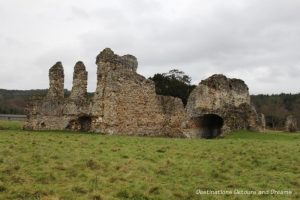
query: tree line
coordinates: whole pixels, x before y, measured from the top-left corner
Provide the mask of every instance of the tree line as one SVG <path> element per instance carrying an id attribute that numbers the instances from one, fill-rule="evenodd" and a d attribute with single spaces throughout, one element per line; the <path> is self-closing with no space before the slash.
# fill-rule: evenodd
<path id="1" fill-rule="evenodd" d="M 269 128 L 276 129 L 282 129 L 284 128 L 286 119 L 288 115 L 292 115 L 296 117 L 299 124 L 300 120 L 300 93 L 296 94 L 287 94 L 281 93 L 283 94 L 263 95 L 252 95 L 251 98 L 252 102 L 255 106 L 258 112 L 266 114 L 265 115 L 266 120 L 266 124 Z"/>

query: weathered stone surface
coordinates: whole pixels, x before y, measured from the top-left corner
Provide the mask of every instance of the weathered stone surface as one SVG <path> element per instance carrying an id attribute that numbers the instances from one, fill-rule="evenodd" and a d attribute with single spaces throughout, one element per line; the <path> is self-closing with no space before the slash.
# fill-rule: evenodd
<path id="1" fill-rule="evenodd" d="M 183 118 L 185 113 L 181 100 L 173 97 L 162 97 L 155 94 L 155 87 L 153 82 L 136 73 L 137 61 L 135 57 L 130 55 L 122 56 L 115 55 L 109 48 L 101 52 L 97 58 L 98 73 L 98 78 L 97 89 L 95 94 L 92 115 L 99 116 L 95 125 L 95 131 L 100 132 L 105 132 L 111 134 L 146 135 L 176 135 L 181 134 L 180 125 Z M 168 111 L 165 107 L 171 107 L 172 111 Z"/>
<path id="2" fill-rule="evenodd" d="M 29 120 L 25 127 L 28 129 L 41 130 L 77 130 L 98 132 L 112 134 L 159 136 L 180 137 L 184 136 L 181 129 L 181 124 L 185 118 L 185 112 L 182 101 L 178 98 L 155 95 L 155 87 L 153 82 L 136 73 L 138 63 L 136 58 L 132 55 L 118 56 L 112 50 L 107 48 L 102 51 L 97 57 L 96 62 L 98 67 L 97 72 L 97 86 L 95 94 L 92 100 L 86 99 L 86 79 L 87 75 L 83 63 L 77 63 L 75 67 L 73 86 L 70 98 L 65 98 L 60 101 L 46 100 L 33 102 L 30 109 Z"/>
<path id="3" fill-rule="evenodd" d="M 77 62 L 74 68 L 73 81 L 73 85 L 71 93 L 70 98 L 74 100 L 83 99 L 85 99 L 87 96 L 87 86 L 88 72 L 87 72 L 84 64 L 80 61 L 78 62 Z"/>
<path id="4" fill-rule="evenodd" d="M 61 62 L 57 62 L 54 66 L 50 68 L 49 73 L 50 85 L 47 96 L 48 99 L 57 99 L 64 98 L 64 72 L 63 67 Z"/>
<path id="5" fill-rule="evenodd" d="M 297 130 L 297 119 L 293 116 L 291 115 L 287 117 L 285 125 L 287 133 L 288 132 L 296 132 Z"/>
<path id="6" fill-rule="evenodd" d="M 237 107 L 243 104 L 250 104 L 250 97 L 247 86 L 242 80 L 234 79 L 229 79 L 223 75 L 214 75 L 203 81 L 192 91 L 187 104 L 187 111 L 190 116 L 198 115 L 197 113 L 199 109 L 204 110 L 212 110 L 223 109 L 227 107 Z"/>
<path id="7" fill-rule="evenodd" d="M 114 53 L 110 48 L 105 48 L 96 58 L 96 63 L 98 66 L 98 76 L 100 72 L 101 74 L 101 64 L 99 63 L 109 63 L 113 69 L 115 69 L 119 67 L 123 67 L 122 71 L 126 71 L 127 70 L 131 71 L 136 72 L 136 71 L 138 64 L 137 60 L 134 56 L 130 55 L 119 56 L 115 54 Z"/>
<path id="8" fill-rule="evenodd" d="M 247 85 L 243 81 L 236 79 L 229 79 L 222 75 L 215 75 L 201 82 L 190 95 L 186 108 L 184 108 L 182 101 L 178 98 L 156 95 L 154 82 L 136 73 L 138 63 L 136 58 L 132 55 L 118 56 L 111 49 L 106 48 L 96 57 L 97 71 L 97 87 L 93 99 L 87 97 L 87 73 L 84 64 L 78 61 L 74 68 L 73 87 L 69 98 L 64 98 L 63 82 L 64 78 L 62 65 L 59 61 L 49 72 L 50 84 L 49 92 L 46 98 L 33 100 L 28 106 L 28 121 L 23 128 L 33 130 L 60 130 L 89 131 L 110 134 L 138 135 L 147 136 L 190 137 L 199 137 L 212 138 L 236 129 L 253 129 L 258 130 L 263 124 L 262 116 L 257 114 L 254 108 L 251 104 Z"/>
<path id="9" fill-rule="evenodd" d="M 76 63 L 74 69 L 73 86 L 71 94 L 69 98 L 64 98 L 64 74 L 62 64 L 61 62 L 57 62 L 49 71 L 49 75 L 50 87 L 46 98 L 42 99 L 32 99 L 32 100 L 27 107 L 28 113 L 28 121 L 25 123 L 24 128 L 30 130 L 62 130 L 66 129 L 71 121 L 77 120 L 80 116 L 88 114 L 90 109 L 90 100 L 86 97 L 87 77 L 87 73 L 85 69 L 84 64 L 81 62 Z"/>
<path id="10" fill-rule="evenodd" d="M 266 127 L 266 122 L 265 115 L 262 113 L 261 113 L 258 115 L 260 123 L 261 131 L 265 131 Z"/>
<path id="11" fill-rule="evenodd" d="M 203 129 L 207 129 L 201 120 L 208 121 L 208 126 L 213 126 L 214 121 L 210 122 L 206 117 L 212 114 L 215 115 L 215 121 L 220 117 L 223 119 L 223 124 L 219 130 L 211 130 L 212 134 L 217 131 L 220 136 L 234 130 L 246 129 L 261 130 L 261 122 L 255 109 L 250 103 L 250 97 L 247 85 L 242 80 L 236 79 L 230 79 L 222 75 L 217 75 L 212 76 L 205 80 L 201 81 L 199 85 L 192 91 L 188 100 L 186 108 L 190 126 L 185 129 L 185 134 L 189 134 L 194 137 L 203 135 Z M 210 116 L 210 120 L 214 118 Z M 218 127 L 218 123 L 214 126 Z"/>

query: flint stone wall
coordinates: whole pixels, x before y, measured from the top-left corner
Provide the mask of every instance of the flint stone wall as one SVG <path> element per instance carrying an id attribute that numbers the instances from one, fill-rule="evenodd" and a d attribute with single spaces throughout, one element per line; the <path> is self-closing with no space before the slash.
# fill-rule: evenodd
<path id="1" fill-rule="evenodd" d="M 97 74 L 98 79 L 96 92 L 93 99 L 88 99 L 86 94 L 87 73 L 82 62 L 77 63 L 74 70 L 74 76 L 72 92 L 69 98 L 54 99 L 48 94 L 46 99 L 34 101 L 29 106 L 29 119 L 25 127 L 26 129 L 41 130 L 63 130 L 67 129 L 74 130 L 82 130 L 80 119 L 85 118 L 85 126 L 89 125 L 88 131 L 112 134 L 140 135 L 157 136 L 182 137 L 181 124 L 185 117 L 185 111 L 182 101 L 178 98 L 156 95 L 155 90 L 155 86 L 153 82 L 136 73 L 138 63 L 136 57 L 129 55 L 119 56 L 109 49 L 105 49 L 97 56 L 96 63 L 98 67 Z M 53 82 L 52 87 L 57 88 L 62 82 Z M 58 68 L 60 73 L 62 68 Z"/>
<path id="2" fill-rule="evenodd" d="M 87 97 L 87 89 L 88 73 L 86 70 L 84 63 L 80 61 L 78 62 L 77 62 L 74 68 L 73 79 L 73 86 L 71 92 L 70 99 L 76 100 L 80 100 L 88 98 Z"/>
<path id="3" fill-rule="evenodd" d="M 214 114 L 220 116 L 224 120 L 224 124 L 222 128 L 222 134 L 225 134 L 235 130 L 249 130 L 262 131 L 263 129 L 264 118 L 260 118 L 255 109 L 250 102 L 250 97 L 247 85 L 242 80 L 236 79 L 230 79 L 223 75 L 216 74 L 200 82 L 199 84 L 191 93 L 187 103 L 186 108 L 188 119 L 187 124 L 184 131 L 186 135 L 191 135 L 200 134 L 196 119 L 207 114 Z"/>
<path id="4" fill-rule="evenodd" d="M 263 125 L 264 117 L 256 113 L 255 109 L 250 103 L 250 98 L 247 85 L 242 80 L 234 79 L 229 79 L 222 75 L 215 75 L 201 82 L 192 92 L 188 100 L 186 108 L 184 108 L 182 101 L 178 98 L 157 95 L 155 91 L 155 86 L 153 82 L 140 75 L 136 72 L 138 65 L 137 59 L 133 55 L 118 56 L 111 49 L 107 48 L 102 51 L 96 58 L 97 70 L 97 87 L 94 96 L 91 98 L 87 96 L 87 72 L 82 62 L 77 62 L 74 68 L 73 81 L 73 85 L 70 97 L 64 97 L 64 74 L 62 65 L 59 61 L 49 70 L 50 87 L 46 98 L 42 99 L 33 99 L 27 107 L 28 115 L 28 119 L 24 127 L 26 130 L 61 130 L 88 131 L 109 134 L 180 137 L 197 137 L 201 128 L 199 125 L 199 119 L 206 114 L 215 114 L 221 117 L 224 122 L 222 129 L 223 134 L 233 130 L 246 129 L 260 130 Z"/>
<path id="5" fill-rule="evenodd" d="M 49 90 L 47 96 L 48 99 L 59 99 L 64 98 L 64 72 L 63 67 L 61 62 L 57 62 L 55 65 L 50 68 L 49 73 L 49 84 L 50 82 Z"/>
<path id="6" fill-rule="evenodd" d="M 289 115 L 291 116 L 288 116 L 286 120 L 285 127 L 287 132 L 296 132 L 297 130 L 297 118 L 293 117 L 295 116 Z"/>

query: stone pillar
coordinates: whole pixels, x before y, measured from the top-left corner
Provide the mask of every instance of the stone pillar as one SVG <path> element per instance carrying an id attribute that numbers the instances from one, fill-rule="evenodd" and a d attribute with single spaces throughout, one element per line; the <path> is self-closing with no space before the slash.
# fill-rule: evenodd
<path id="1" fill-rule="evenodd" d="M 48 99 L 57 99 L 64 98 L 64 70 L 61 62 L 57 62 L 55 65 L 50 68 L 49 73 L 49 77 L 50 85 L 47 96 Z"/>
<path id="2" fill-rule="evenodd" d="M 102 75 L 106 73 L 104 72 L 110 70 L 105 68 L 108 68 L 108 66 L 106 66 L 106 63 L 112 63 L 113 67 L 116 61 L 117 61 L 116 56 L 113 51 L 109 48 L 107 48 L 100 52 L 100 54 L 96 57 L 97 73 L 97 82 L 96 97 L 97 95 L 97 90 L 99 90 L 101 91 L 102 89 L 98 87 L 102 84 L 101 83 Z"/>
<path id="3" fill-rule="evenodd" d="M 130 123 L 125 119 L 120 119 L 128 112 L 130 117 L 130 112 L 137 109 L 137 108 L 134 104 L 132 109 L 129 101 L 134 101 L 135 95 L 139 95 L 142 97 L 145 92 L 141 90 L 144 78 L 136 74 L 136 71 L 138 63 L 136 58 L 130 55 L 120 56 L 116 54 L 110 49 L 106 48 L 96 57 L 97 71 L 97 86 L 93 101 L 94 102 L 92 110 L 92 114 L 95 116 L 99 116 L 96 129 L 102 132 L 106 132 L 111 134 L 119 132 L 118 128 L 125 126 L 132 129 L 128 124 L 133 124 L 137 127 L 137 120 L 129 119 Z M 120 111 L 120 109 L 125 109 L 124 111 Z M 125 131 L 125 128 L 120 130 Z M 153 92 L 154 96 L 155 98 L 155 92 Z M 137 83 L 141 82 L 141 84 Z M 127 125 L 123 124 L 127 123 Z"/>
<path id="4" fill-rule="evenodd" d="M 266 123 L 265 116 L 263 113 L 261 113 L 258 115 L 258 119 L 261 127 L 261 131 L 265 131 L 266 127 Z"/>
<path id="5" fill-rule="evenodd" d="M 77 62 L 74 68 L 73 79 L 73 85 L 71 93 L 70 98 L 74 100 L 79 99 L 83 99 L 87 97 L 87 83 L 88 73 L 83 62 L 79 61 L 80 62 Z"/>
<path id="6" fill-rule="evenodd" d="M 291 116 L 288 116 L 286 120 L 285 127 L 287 132 L 296 132 L 297 130 L 297 120 L 294 116 L 290 115 Z"/>

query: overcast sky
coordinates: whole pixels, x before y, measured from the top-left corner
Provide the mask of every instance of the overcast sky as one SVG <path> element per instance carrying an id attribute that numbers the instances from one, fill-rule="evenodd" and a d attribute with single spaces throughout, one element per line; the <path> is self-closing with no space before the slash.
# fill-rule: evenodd
<path id="1" fill-rule="evenodd" d="M 106 47 L 110 47 L 118 55 L 129 54 L 135 55 L 139 62 L 138 72 L 148 78 L 155 73 L 166 72 L 174 68 L 182 70 L 192 77 L 193 83 L 197 84 L 202 80 L 216 73 L 222 73 L 230 77 L 241 78 L 247 83 L 252 94 L 265 93 L 295 93 L 300 91 L 300 0 L 148 0 L 12 0 L 0 0 L 0 88 L 11 89 L 35 89 L 48 87 L 48 69 L 57 61 L 62 61 L 65 71 L 65 87 L 71 89 L 73 68 L 76 61 L 82 60 L 85 64 L 89 73 L 89 91 L 94 91 L 96 86 L 96 73 L 95 56 Z"/>

